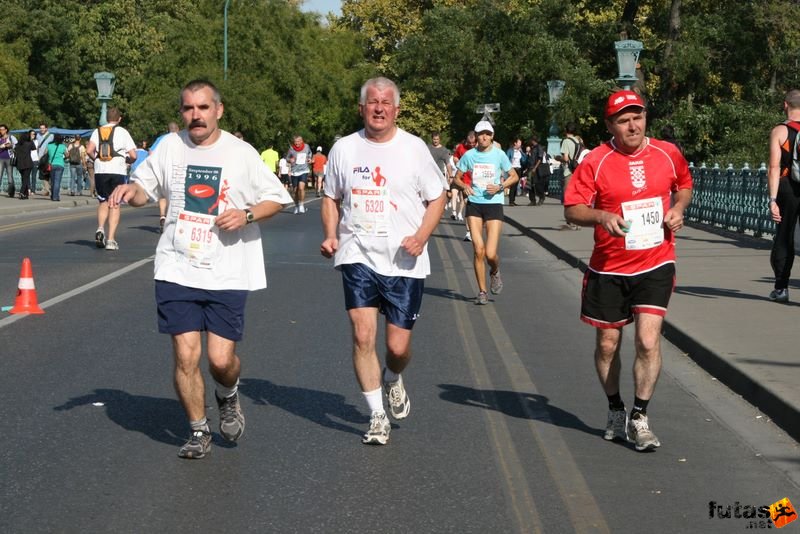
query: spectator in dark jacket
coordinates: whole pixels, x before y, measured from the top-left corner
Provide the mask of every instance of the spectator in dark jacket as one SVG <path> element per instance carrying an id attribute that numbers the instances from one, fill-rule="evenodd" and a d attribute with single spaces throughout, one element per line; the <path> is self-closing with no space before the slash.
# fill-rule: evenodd
<path id="1" fill-rule="evenodd" d="M 21 176 L 21 187 L 19 195 L 19 199 L 29 199 L 30 190 L 30 177 L 34 164 L 31 154 L 31 152 L 36 151 L 35 137 L 36 135 L 36 130 L 32 130 L 26 135 L 20 135 L 20 138 L 15 148 L 15 152 L 16 166 Z"/>

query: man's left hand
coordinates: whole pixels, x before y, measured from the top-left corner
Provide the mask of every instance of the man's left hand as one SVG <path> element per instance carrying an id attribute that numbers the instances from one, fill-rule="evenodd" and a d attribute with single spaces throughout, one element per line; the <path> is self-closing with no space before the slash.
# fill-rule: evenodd
<path id="1" fill-rule="evenodd" d="M 420 240 L 415 236 L 406 236 L 401 242 L 402 247 L 409 255 L 417 257 L 421 255 L 424 249 L 425 241 Z"/>
<path id="2" fill-rule="evenodd" d="M 684 219 L 683 212 L 672 208 L 667 211 L 664 217 L 664 224 L 668 229 L 674 233 L 683 228 L 684 224 Z"/>
<path id="3" fill-rule="evenodd" d="M 228 209 L 217 217 L 215 221 L 216 226 L 225 231 L 234 231 L 244 227 L 247 223 L 246 218 L 246 213 L 241 209 Z"/>

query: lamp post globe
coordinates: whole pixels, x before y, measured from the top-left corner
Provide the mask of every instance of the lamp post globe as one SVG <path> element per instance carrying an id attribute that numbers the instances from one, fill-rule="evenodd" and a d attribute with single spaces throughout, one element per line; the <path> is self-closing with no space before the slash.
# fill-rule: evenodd
<path id="1" fill-rule="evenodd" d="M 101 103 L 100 125 L 103 125 L 107 123 L 107 103 L 111 100 L 115 85 L 115 74 L 108 72 L 99 72 L 94 74 L 94 78 L 96 82 L 98 94 L 97 98 Z"/>
<path id="2" fill-rule="evenodd" d="M 562 80 L 550 80 L 546 82 L 548 93 L 548 107 L 551 108 L 551 123 L 548 131 L 547 146 L 547 150 L 548 154 L 555 155 L 560 154 L 561 139 L 559 135 L 559 131 L 553 109 L 561 98 L 563 94 L 566 82 Z"/>
<path id="3" fill-rule="evenodd" d="M 614 42 L 619 75 L 616 80 L 623 89 L 630 90 L 638 80 L 636 72 L 640 53 L 643 49 L 642 42 L 634 40 L 624 40 Z"/>

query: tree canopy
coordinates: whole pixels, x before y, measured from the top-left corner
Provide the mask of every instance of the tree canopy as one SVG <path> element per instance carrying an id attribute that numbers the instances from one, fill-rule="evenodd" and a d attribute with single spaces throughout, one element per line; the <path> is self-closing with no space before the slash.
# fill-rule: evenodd
<path id="1" fill-rule="evenodd" d="M 616 86 L 615 40 L 634 39 L 643 42 L 639 85 L 648 103 L 648 123 L 652 135 L 668 124 L 674 128 L 690 160 L 757 164 L 767 158 L 767 132 L 782 119 L 780 104 L 785 90 L 800 87 L 800 11 L 796 0 L 756 0 L 722 3 L 712 0 L 576 0 L 567 7 L 559 0 L 342 0 L 342 16 L 325 19 L 299 10 L 299 0 L 230 0 L 228 10 L 228 70 L 223 69 L 224 35 L 223 0 L 20 0 L 6 4 L 0 23 L 0 120 L 17 129 L 43 121 L 65 127 L 94 126 L 99 114 L 93 72 L 111 71 L 117 81 L 112 103 L 122 109 L 126 124 L 136 139 L 153 139 L 177 116 L 178 89 L 191 78 L 204 77 L 218 84 L 226 105 L 223 128 L 240 131 L 259 149 L 271 141 L 283 147 L 294 133 L 329 148 L 334 136 L 358 129 L 357 92 L 363 80 L 378 73 L 393 78 L 402 89 L 400 126 L 425 137 L 432 131 L 441 131 L 446 142 L 455 143 L 480 117 L 474 110 L 479 103 L 500 102 L 502 112 L 496 115 L 498 140 L 505 144 L 516 135 L 544 137 L 553 116 L 561 126 L 572 121 L 591 147 L 608 137 L 600 114 L 606 97 Z M 548 106 L 546 82 L 554 78 L 566 81 L 565 95 L 554 107 Z"/>

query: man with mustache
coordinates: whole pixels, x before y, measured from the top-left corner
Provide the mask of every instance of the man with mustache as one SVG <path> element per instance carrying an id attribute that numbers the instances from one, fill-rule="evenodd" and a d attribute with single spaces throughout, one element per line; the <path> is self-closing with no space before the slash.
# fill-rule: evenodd
<path id="1" fill-rule="evenodd" d="M 237 342 L 243 335 L 245 305 L 248 292 L 267 287 L 259 226 L 253 222 L 270 217 L 293 201 L 274 174 L 268 169 L 252 146 L 218 127 L 224 108 L 218 89 L 208 80 L 193 80 L 181 90 L 181 113 L 186 129 L 177 133 L 169 133 L 132 175 L 131 183 L 118 186 L 109 199 L 109 207 L 116 211 L 123 201 L 137 207 L 165 196 L 168 200 L 167 220 L 156 250 L 155 281 L 159 331 L 172 335 L 175 365 L 174 385 L 190 422 L 192 436 L 178 451 L 180 458 L 201 459 L 210 451 L 211 434 L 205 408 L 205 385 L 199 366 L 203 346 L 201 334 L 205 332 L 209 370 L 214 380 L 222 438 L 235 442 L 244 432 L 245 421 L 239 401 L 238 390 L 241 362 L 235 351 Z"/>

